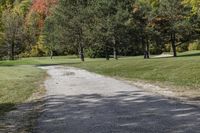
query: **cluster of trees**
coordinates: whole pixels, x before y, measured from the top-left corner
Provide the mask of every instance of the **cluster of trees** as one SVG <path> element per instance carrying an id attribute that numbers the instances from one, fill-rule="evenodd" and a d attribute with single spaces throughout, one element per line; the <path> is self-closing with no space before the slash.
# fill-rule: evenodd
<path id="1" fill-rule="evenodd" d="M 18 57 L 21 56 L 42 56 L 47 55 L 48 51 L 44 44 L 44 39 L 43 32 L 44 22 L 46 18 L 50 13 L 50 7 L 57 3 L 57 1 L 53 0 L 4 0 L 0 2 L 0 14 L 1 18 L 0 27 L 0 57 L 4 57 L 13 60 Z"/>
<path id="2" fill-rule="evenodd" d="M 150 58 L 150 53 L 158 54 L 164 51 L 168 51 L 172 50 L 175 57 L 177 56 L 177 50 L 188 50 L 189 44 L 194 41 L 196 45 L 199 45 L 200 29 L 200 0 L 115 0 L 34 0 L 3 0 L 7 2 L 0 3 L 0 14 L 2 17 L 0 25 L 0 48 L 5 50 L 10 59 L 14 59 L 15 55 L 30 56 L 58 55 L 69 54 L 77 54 L 84 62 L 84 55 L 95 58 L 96 57 L 104 57 L 108 60 L 112 54 L 113 58 L 117 59 L 119 55 L 139 55 L 144 54 L 144 58 Z"/>

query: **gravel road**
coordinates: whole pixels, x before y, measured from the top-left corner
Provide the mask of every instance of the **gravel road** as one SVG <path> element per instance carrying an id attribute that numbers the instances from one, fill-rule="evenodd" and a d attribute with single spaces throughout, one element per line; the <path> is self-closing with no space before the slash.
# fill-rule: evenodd
<path id="1" fill-rule="evenodd" d="M 46 96 L 44 98 L 45 104 L 39 118 L 35 129 L 35 133 L 200 133 L 200 109 L 197 107 L 179 102 L 175 100 L 171 100 L 142 90 L 127 83 L 111 78 L 88 72 L 89 71 L 82 70 L 75 68 L 59 66 L 42 67 L 47 70 L 50 77 L 44 82 L 47 90 Z"/>

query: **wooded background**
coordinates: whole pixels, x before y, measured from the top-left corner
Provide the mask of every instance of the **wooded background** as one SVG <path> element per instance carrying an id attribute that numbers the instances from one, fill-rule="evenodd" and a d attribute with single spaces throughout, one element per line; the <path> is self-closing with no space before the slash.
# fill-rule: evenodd
<path id="1" fill-rule="evenodd" d="M 177 56 L 177 52 L 181 52 L 191 50 L 200 50 L 200 0 L 115 0 L 0 0 L 0 15 L 1 19 L 0 24 L 0 59 L 10 59 L 12 60 L 23 57 L 43 56 L 66 55 L 76 54 L 84 61 L 85 56 L 93 58 L 102 57 L 109 59 L 111 54 L 116 60 L 118 55 L 125 56 L 132 56 L 144 54 L 144 58 L 149 58 L 149 54 L 160 54 L 163 52 L 172 52 L 175 57 Z"/>

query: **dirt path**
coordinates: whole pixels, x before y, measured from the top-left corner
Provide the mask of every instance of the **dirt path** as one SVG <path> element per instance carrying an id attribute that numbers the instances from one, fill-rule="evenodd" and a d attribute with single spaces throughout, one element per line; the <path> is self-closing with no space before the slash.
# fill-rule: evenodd
<path id="1" fill-rule="evenodd" d="M 199 133 L 200 129 L 200 109 L 196 107 L 171 100 L 145 92 L 138 88 L 121 81 L 95 74 L 86 71 L 73 68 L 67 68 L 60 66 L 43 67 L 43 69 L 47 69 L 49 74 L 51 77 L 44 83 L 47 89 L 47 93 L 45 99 L 45 106 L 36 126 L 35 133 Z"/>

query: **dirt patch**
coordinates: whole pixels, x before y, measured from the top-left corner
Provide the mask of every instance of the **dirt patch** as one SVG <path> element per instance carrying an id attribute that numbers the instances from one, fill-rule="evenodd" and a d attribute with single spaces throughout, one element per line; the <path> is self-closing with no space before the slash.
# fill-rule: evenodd
<path id="1" fill-rule="evenodd" d="M 65 76 L 71 76 L 76 74 L 73 72 L 66 72 L 62 75 Z"/>

